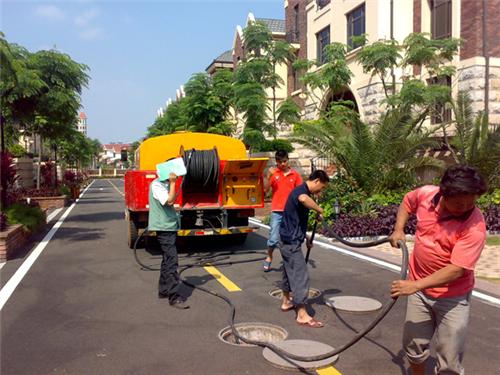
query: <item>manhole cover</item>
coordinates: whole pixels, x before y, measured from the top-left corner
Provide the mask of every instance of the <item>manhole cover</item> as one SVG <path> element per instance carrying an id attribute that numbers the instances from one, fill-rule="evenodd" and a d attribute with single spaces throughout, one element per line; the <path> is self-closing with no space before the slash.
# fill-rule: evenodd
<path id="1" fill-rule="evenodd" d="M 310 288 L 308 292 L 308 298 L 310 299 L 314 299 L 320 296 L 322 292 L 319 290 L 314 288 Z M 283 294 L 281 289 L 274 289 L 269 292 L 269 295 L 277 299 L 281 299 L 283 298 Z"/>
<path id="2" fill-rule="evenodd" d="M 319 342 L 307 340 L 287 340 L 273 344 L 280 349 L 295 355 L 306 356 L 313 356 L 325 354 L 334 350 L 334 348 L 328 345 Z M 274 366 L 286 369 L 313 369 L 327 366 L 332 364 L 338 360 L 338 355 L 322 360 L 309 362 L 295 360 L 280 356 L 268 348 L 264 348 L 263 353 L 264 358 L 270 362 Z"/>
<path id="3" fill-rule="evenodd" d="M 252 322 L 250 323 L 239 323 L 235 324 L 235 328 L 240 335 L 247 339 L 258 341 L 276 343 L 285 340 L 288 336 L 288 332 L 282 328 L 278 326 L 266 323 L 256 323 Z M 232 345 L 252 347 L 256 345 L 247 344 L 235 337 L 230 326 L 221 330 L 218 335 L 220 339 L 224 342 Z"/>
<path id="4" fill-rule="evenodd" d="M 337 310 L 361 313 L 362 312 L 372 312 L 378 310 L 382 307 L 382 304 L 377 300 L 365 297 L 353 296 L 332 296 L 324 297 L 325 304 Z"/>

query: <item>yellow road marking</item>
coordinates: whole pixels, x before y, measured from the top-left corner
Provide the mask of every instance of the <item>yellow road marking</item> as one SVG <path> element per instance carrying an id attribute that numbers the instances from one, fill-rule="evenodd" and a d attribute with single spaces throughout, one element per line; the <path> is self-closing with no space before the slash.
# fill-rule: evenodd
<path id="1" fill-rule="evenodd" d="M 342 375 L 339 371 L 332 366 L 327 366 L 329 367 L 320 368 L 316 369 L 317 374 L 320 375 Z"/>
<path id="2" fill-rule="evenodd" d="M 230 292 L 241 291 L 241 289 L 235 284 L 225 276 L 216 268 L 212 266 L 205 266 L 204 269 L 210 274 Z"/>
<path id="3" fill-rule="evenodd" d="M 107 180 L 114 188 L 120 195 L 124 196 L 124 193 L 123 193 L 118 189 L 116 185 L 112 183 L 108 178 Z"/>

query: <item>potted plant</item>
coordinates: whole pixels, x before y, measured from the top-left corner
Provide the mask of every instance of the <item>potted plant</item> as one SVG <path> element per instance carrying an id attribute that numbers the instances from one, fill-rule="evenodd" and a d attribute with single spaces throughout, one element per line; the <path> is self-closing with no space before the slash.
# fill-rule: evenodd
<path id="1" fill-rule="evenodd" d="M 80 193 L 80 188 L 83 181 L 83 176 L 80 172 L 76 172 L 76 173 L 70 170 L 67 170 L 64 174 L 63 181 L 66 186 L 70 189 L 71 194 L 71 198 L 76 200 L 79 197 Z"/>

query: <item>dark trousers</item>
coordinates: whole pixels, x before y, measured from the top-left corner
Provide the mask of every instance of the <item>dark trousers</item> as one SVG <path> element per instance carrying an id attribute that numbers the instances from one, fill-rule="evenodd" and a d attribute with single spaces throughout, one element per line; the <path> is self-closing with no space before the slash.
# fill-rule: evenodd
<path id="1" fill-rule="evenodd" d="M 178 271 L 178 256 L 176 246 L 176 241 L 177 233 L 173 231 L 157 231 L 157 237 L 162 249 L 163 256 L 160 273 L 159 284 L 159 295 L 162 297 L 168 297 L 170 301 L 171 301 L 177 297 L 180 283 L 180 277 Z"/>
<path id="2" fill-rule="evenodd" d="M 306 304 L 308 298 L 309 284 L 309 279 L 307 266 L 301 247 L 301 243 L 291 244 L 281 243 L 280 244 L 280 250 L 283 261 L 282 288 L 283 292 L 293 292 L 293 303 L 296 305 L 302 305 Z"/>

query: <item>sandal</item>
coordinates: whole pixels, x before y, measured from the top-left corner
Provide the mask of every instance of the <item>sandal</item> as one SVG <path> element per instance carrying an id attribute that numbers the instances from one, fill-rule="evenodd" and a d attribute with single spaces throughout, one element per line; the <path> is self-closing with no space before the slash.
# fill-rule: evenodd
<path id="1" fill-rule="evenodd" d="M 295 309 L 295 305 L 292 305 L 286 308 L 280 307 L 280 310 L 283 312 L 287 312 Z"/>
<path id="2" fill-rule="evenodd" d="M 322 322 L 318 321 L 313 318 L 307 322 L 298 322 L 297 320 L 297 324 L 299 324 L 299 325 L 311 328 L 320 328 L 324 327 L 324 324 Z"/>
<path id="3" fill-rule="evenodd" d="M 271 269 L 271 265 L 272 261 L 264 261 L 263 265 L 264 271 L 265 272 L 269 272 Z"/>

